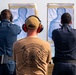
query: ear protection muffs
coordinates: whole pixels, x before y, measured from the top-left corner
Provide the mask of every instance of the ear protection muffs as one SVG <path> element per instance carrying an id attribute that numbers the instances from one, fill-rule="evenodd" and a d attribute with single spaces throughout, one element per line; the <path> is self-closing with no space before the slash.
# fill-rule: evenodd
<path id="1" fill-rule="evenodd" d="M 25 23 L 24 25 L 23 23 L 22 28 L 24 31 L 25 32 L 27 32 L 27 28 Z"/>
<path id="2" fill-rule="evenodd" d="M 42 32 L 43 28 L 43 24 L 42 26 L 40 22 L 38 29 L 37 30 L 38 33 Z"/>
<path id="3" fill-rule="evenodd" d="M 26 22 L 28 18 L 33 17 L 37 18 L 38 19 L 40 23 L 38 28 L 37 31 L 39 34 L 43 29 L 43 25 L 41 24 L 41 20 L 36 16 L 34 15 L 29 16 L 25 21 L 25 24 L 22 25 L 22 28 L 26 33 L 28 30 L 26 26 Z"/>

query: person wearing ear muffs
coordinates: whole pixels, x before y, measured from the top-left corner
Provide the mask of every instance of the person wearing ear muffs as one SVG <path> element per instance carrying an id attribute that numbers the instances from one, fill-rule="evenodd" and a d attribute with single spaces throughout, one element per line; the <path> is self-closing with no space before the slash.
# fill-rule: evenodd
<path id="1" fill-rule="evenodd" d="M 16 75 L 15 72 L 15 62 L 13 60 L 13 52 L 12 48 L 13 44 L 17 39 L 17 35 L 20 34 L 21 30 L 19 26 L 15 24 L 12 24 L 12 20 L 13 18 L 11 13 L 9 9 L 5 9 L 1 11 L 0 20 L 1 20 L 0 27 L 0 75 Z"/>
<path id="2" fill-rule="evenodd" d="M 14 60 L 16 63 L 16 74 L 19 75 L 47 75 L 47 68 L 49 61 L 50 63 L 51 55 L 51 51 L 50 44 L 47 42 L 39 38 L 38 37 L 38 33 L 40 33 L 43 29 L 43 27 L 40 20 L 37 16 L 33 15 L 29 16 L 25 21 L 25 24 L 22 25 L 22 29 L 25 30 L 23 31 L 27 33 L 27 36 L 25 38 L 21 39 L 14 43 L 13 48 L 14 56 Z"/>

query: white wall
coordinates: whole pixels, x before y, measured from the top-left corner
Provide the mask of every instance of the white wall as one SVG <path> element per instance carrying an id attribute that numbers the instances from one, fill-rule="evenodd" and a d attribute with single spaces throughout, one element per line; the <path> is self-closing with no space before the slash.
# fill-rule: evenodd
<path id="1" fill-rule="evenodd" d="M 11 3 L 36 3 L 38 11 L 39 18 L 41 19 L 43 25 L 45 26 L 44 31 L 45 31 L 45 29 L 47 26 L 47 3 L 74 3 L 74 28 L 76 28 L 76 13 L 75 15 L 76 11 L 76 0 L 0 0 L 0 11 L 6 8 L 8 8 L 8 4 Z M 47 36 L 46 33 L 47 32 L 45 32 L 45 36 Z M 45 37 L 42 39 L 47 39 Z M 42 36 L 41 35 L 41 37 L 42 37 Z"/>

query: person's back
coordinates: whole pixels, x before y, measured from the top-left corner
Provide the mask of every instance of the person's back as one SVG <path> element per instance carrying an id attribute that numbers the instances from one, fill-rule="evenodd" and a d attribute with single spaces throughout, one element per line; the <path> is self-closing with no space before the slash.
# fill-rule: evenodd
<path id="1" fill-rule="evenodd" d="M 13 44 L 17 39 L 17 35 L 21 32 L 17 30 L 21 29 L 16 25 L 11 23 L 7 20 L 2 20 L 0 24 L 0 33 L 1 37 L 0 35 L 0 40 L 3 41 L 4 45 L 5 45 L 4 50 L 5 50 L 5 54 L 9 56 L 12 56 L 12 48 Z M 0 42 L 0 44 L 1 44 L 1 43 Z M 11 50 L 11 51 L 10 52 L 10 50 Z"/>
<path id="2" fill-rule="evenodd" d="M 25 20 L 27 21 L 25 22 L 28 30 L 27 31 L 27 37 L 20 40 L 15 43 L 13 47 L 14 53 L 14 59 L 16 62 L 16 64 L 17 68 L 16 66 L 17 75 L 47 75 L 47 69 L 48 63 L 49 63 L 51 58 L 50 57 L 50 46 L 48 42 L 44 41 L 41 39 L 37 37 L 37 33 L 41 32 L 38 30 L 37 30 L 39 26 L 40 22 L 37 17 L 33 16 L 31 16 Z M 26 33 L 25 29 L 25 25 L 24 24 L 23 29 Z M 36 25 L 38 26 L 35 26 Z M 32 29 L 33 28 L 35 29 Z"/>
<path id="3" fill-rule="evenodd" d="M 61 18 L 61 22 L 62 24 L 61 28 L 54 30 L 52 34 L 53 34 L 52 37 L 53 40 L 55 45 L 55 57 L 53 58 L 54 66 L 55 66 L 53 71 L 53 75 L 75 75 L 75 71 L 72 69 L 76 69 L 76 65 L 75 67 L 76 63 L 76 54 L 75 56 L 76 50 L 76 30 L 71 28 L 70 26 L 71 22 L 71 17 L 69 13 L 64 13 Z M 58 69 L 59 66 L 60 69 Z"/>
<path id="4" fill-rule="evenodd" d="M 75 52 L 76 48 L 76 30 L 71 28 L 70 26 L 66 25 L 64 26 L 60 29 L 58 29 L 54 31 L 53 30 L 53 35 L 57 35 L 54 40 L 55 42 L 55 49 L 56 53 L 55 51 L 56 55 L 55 53 L 55 58 L 67 60 L 67 59 L 70 60 L 76 60 L 76 55 L 75 54 L 76 50 Z"/>
<path id="5" fill-rule="evenodd" d="M 49 48 L 50 48 L 49 44 L 46 42 L 38 38 L 34 37 L 28 37 L 26 38 L 25 38 L 21 40 L 16 43 L 15 48 L 16 49 L 14 55 L 15 53 L 16 59 L 15 58 L 17 65 L 17 67 L 16 65 L 18 75 L 22 74 L 25 75 L 23 74 L 31 75 L 29 74 L 34 75 L 46 75 L 48 62 L 50 62 L 49 59 L 50 55 L 49 57 L 50 52 Z"/>
<path id="6" fill-rule="evenodd" d="M 11 75 L 9 74 L 13 75 L 13 70 L 14 70 L 13 66 L 14 68 L 15 66 L 12 55 L 13 55 L 13 50 L 12 49 L 13 43 L 17 40 L 17 36 L 21 31 L 20 27 L 16 25 L 11 23 L 12 19 L 13 19 L 12 16 L 11 12 L 7 9 L 3 9 L 5 10 L 2 10 L 1 14 L 1 18 L 0 29 L 0 36 L 1 34 L 0 39 L 0 49 L 1 63 L 0 61 L 1 67 L 3 65 L 4 66 L 2 70 L 1 69 L 0 74 L 2 75 L 6 74 L 7 75 Z M 12 68 L 11 66 L 12 65 Z M 7 71 L 7 74 L 6 73 Z"/>

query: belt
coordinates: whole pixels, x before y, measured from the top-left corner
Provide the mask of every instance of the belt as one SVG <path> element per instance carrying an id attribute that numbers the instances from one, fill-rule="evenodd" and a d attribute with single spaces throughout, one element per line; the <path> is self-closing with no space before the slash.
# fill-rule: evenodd
<path id="1" fill-rule="evenodd" d="M 11 57 L 6 55 L 2 55 L 1 57 L 0 55 L 0 64 L 2 64 L 6 63 L 10 60 L 14 60 L 13 59 L 12 55 Z"/>
<path id="2" fill-rule="evenodd" d="M 57 62 L 66 63 L 75 63 L 76 65 L 76 60 L 72 60 L 64 59 L 53 59 L 53 63 L 59 63 Z"/>
<path id="3" fill-rule="evenodd" d="M 76 63 L 76 60 L 61 60 L 59 61 L 55 61 L 54 63 L 60 62 L 67 63 Z"/>
<path id="4" fill-rule="evenodd" d="M 1 55 L 0 58 L 0 64 L 3 64 L 4 56 L 5 55 Z"/>

